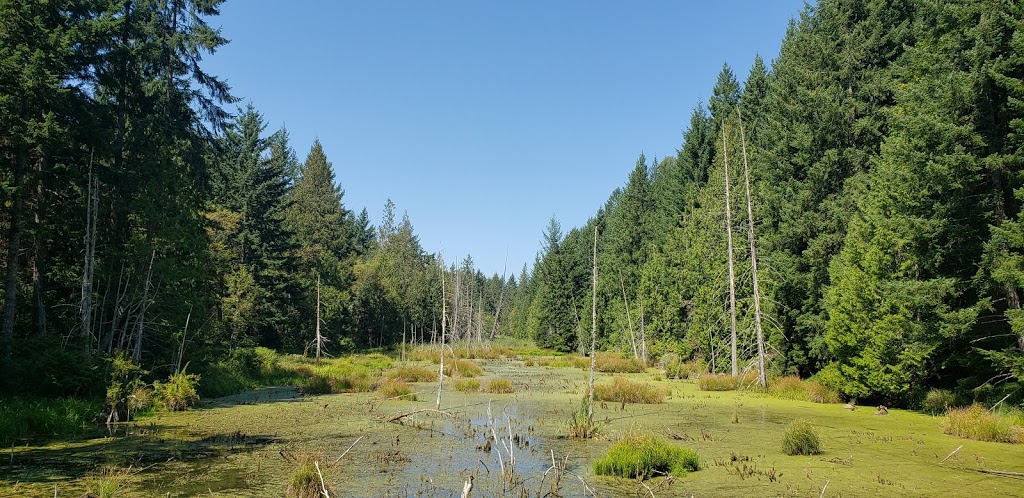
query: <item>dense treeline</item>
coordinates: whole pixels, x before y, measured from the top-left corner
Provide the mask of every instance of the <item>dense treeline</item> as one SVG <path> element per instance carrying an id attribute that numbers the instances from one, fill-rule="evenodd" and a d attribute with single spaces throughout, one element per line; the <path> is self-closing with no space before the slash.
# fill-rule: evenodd
<path id="1" fill-rule="evenodd" d="M 966 395 L 997 400 L 1010 393 L 1020 400 L 1024 366 L 1024 316 L 1019 301 L 1024 282 L 1024 232 L 1021 221 L 1024 103 L 1024 6 L 1014 1 L 954 2 L 924 0 L 843 2 L 827 0 L 808 8 L 790 25 L 778 58 L 769 67 L 758 57 L 742 86 L 728 66 L 723 68 L 707 105 L 697 104 L 677 155 L 657 162 L 640 157 L 628 179 L 586 225 L 563 234 L 553 218 L 533 274 L 523 276 L 512 314 L 516 332 L 562 350 L 580 349 L 590 328 L 589 234 L 599 229 L 598 331 L 602 345 L 641 356 L 670 351 L 700 359 L 716 372 L 730 370 L 729 256 L 734 260 L 739 369 L 756 363 L 752 246 L 756 244 L 759 284 L 769 372 L 815 375 L 850 397 L 905 404 L 917 401 L 929 387 L 955 388 Z M 745 201 L 744 165 L 751 171 L 752 220 Z M 726 247 L 729 230 L 733 239 L 732 255 Z M 727 206 L 724 194 L 728 184 L 733 194 Z"/>
<path id="2" fill-rule="evenodd" d="M 336 355 L 355 348 L 390 346 L 404 341 L 431 341 L 441 329 L 441 272 L 445 270 L 451 335 L 481 339 L 494 335 L 498 305 L 514 291 L 514 279 L 483 276 L 469 258 L 447 267 L 421 247 L 407 215 L 396 221 L 395 206 L 389 200 L 380 228 L 371 226 L 367 212 L 350 210 L 324 148 L 317 141 L 302 162 L 290 146 L 287 130 L 268 131 L 266 121 L 252 104 L 239 108 L 227 84 L 202 69 L 202 57 L 228 42 L 207 21 L 217 14 L 222 0 L 122 0 L 99 2 L 0 2 L 0 179 L 3 304 L 0 339 L 3 393 L 102 394 L 112 359 L 120 355 L 145 368 L 152 378 L 162 378 L 190 364 L 190 372 L 208 372 L 239 348 L 258 345 L 301 352 L 308 349 L 319 329 L 328 353 Z"/>

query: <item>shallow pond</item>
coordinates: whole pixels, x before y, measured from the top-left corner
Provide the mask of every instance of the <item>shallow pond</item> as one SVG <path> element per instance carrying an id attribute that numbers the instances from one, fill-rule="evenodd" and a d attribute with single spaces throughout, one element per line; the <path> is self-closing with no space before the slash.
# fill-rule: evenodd
<path id="1" fill-rule="evenodd" d="M 1024 496 L 1024 481 L 975 472 L 980 468 L 1024 473 L 1024 446 L 962 440 L 941 434 L 940 419 L 895 409 L 887 416 L 873 416 L 869 408 L 849 413 L 839 405 L 822 405 L 736 392 L 704 393 L 688 382 L 659 380 L 651 373 L 625 376 L 659 385 L 673 393 L 665 403 L 656 405 L 600 404 L 594 415 L 603 424 L 600 438 L 584 441 L 566 438 L 566 423 L 586 391 L 586 371 L 571 368 L 525 367 L 521 361 L 484 361 L 485 378 L 504 377 L 513 381 L 514 394 L 444 392 L 441 406 L 449 416 L 435 413 L 436 383 L 417 383 L 418 401 L 383 400 L 370 393 L 302 397 L 292 388 L 267 388 L 205 402 L 192 411 L 157 416 L 118 427 L 115 433 L 83 441 L 16 447 L 0 466 L 0 496 L 55 496 L 77 496 L 102 484 L 117 487 L 118 496 L 283 496 L 297 460 L 316 453 L 336 496 L 460 496 L 463 485 L 472 475 L 475 496 L 543 496 L 553 489 L 552 458 L 565 468 L 558 486 L 560 496 L 585 496 L 585 484 L 600 496 L 763 496 L 820 496 L 857 496 L 898 495 L 907 496 Z M 592 465 L 622 433 L 632 430 L 654 432 L 675 444 L 693 447 L 702 458 L 703 469 L 674 480 L 648 479 L 649 492 L 636 481 L 593 476 Z M 823 433 L 825 454 L 792 458 L 781 453 L 781 431 L 795 419 L 810 419 Z M 515 476 L 511 481 L 502 479 L 501 464 L 510 467 L 508 445 L 515 457 Z M 492 431 L 488 407 L 501 445 L 488 438 Z M 418 410 L 424 410 L 392 423 L 387 419 Z M 963 448 L 943 463 L 941 459 L 962 444 Z M 598 382 L 612 377 L 599 373 Z"/>

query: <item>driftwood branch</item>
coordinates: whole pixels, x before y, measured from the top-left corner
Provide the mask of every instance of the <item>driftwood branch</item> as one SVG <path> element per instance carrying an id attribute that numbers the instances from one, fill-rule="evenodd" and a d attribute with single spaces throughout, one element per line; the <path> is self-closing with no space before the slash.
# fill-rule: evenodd
<path id="1" fill-rule="evenodd" d="M 958 452 L 963 448 L 963 445 L 960 445 L 959 447 L 954 450 L 941 461 L 940 460 L 940 464 L 943 463 L 954 455 Z"/>
<path id="2" fill-rule="evenodd" d="M 440 410 L 429 408 L 425 408 L 423 409 L 419 409 L 408 412 L 397 414 L 383 421 L 388 423 L 395 422 L 407 417 L 420 413 L 428 412 L 437 413 L 449 417 L 453 417 L 453 415 L 447 412 Z"/>
<path id="3" fill-rule="evenodd" d="M 343 457 L 347 455 L 350 451 L 364 436 L 361 436 L 355 440 L 349 447 L 349 448 L 344 451 L 332 464 L 332 466 L 337 465 L 337 464 Z"/>

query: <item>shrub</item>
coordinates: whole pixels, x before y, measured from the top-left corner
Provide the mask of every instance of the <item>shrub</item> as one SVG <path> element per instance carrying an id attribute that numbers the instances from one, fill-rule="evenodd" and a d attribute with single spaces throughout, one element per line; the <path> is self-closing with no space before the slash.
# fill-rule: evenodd
<path id="1" fill-rule="evenodd" d="M 932 415 L 940 415 L 944 413 L 955 405 L 955 399 L 954 395 L 951 391 L 943 389 L 932 389 L 928 391 L 922 405 L 922 410 Z"/>
<path id="2" fill-rule="evenodd" d="M 487 392 L 494 394 L 511 394 L 513 391 L 513 386 L 511 380 L 504 378 L 497 378 L 489 380 L 487 387 Z"/>
<path id="3" fill-rule="evenodd" d="M 630 433 L 610 447 L 605 457 L 598 459 L 594 465 L 595 474 L 642 479 L 658 474 L 669 474 L 681 476 L 690 471 L 697 471 L 700 467 L 699 457 L 692 449 L 675 447 L 661 439 L 652 435 L 642 435 Z"/>
<path id="4" fill-rule="evenodd" d="M 947 413 L 943 425 L 943 432 L 958 437 L 983 441 L 1015 443 L 1024 441 L 1024 431 L 1019 427 L 1013 426 L 1010 417 L 992 413 L 979 404 L 974 404 L 970 407 L 950 409 Z"/>
<path id="5" fill-rule="evenodd" d="M 533 359 L 527 358 L 528 359 L 524 360 L 524 366 L 527 367 L 531 367 L 536 365 L 535 361 Z"/>
<path id="6" fill-rule="evenodd" d="M 300 391 L 302 394 L 311 396 L 315 395 L 330 394 L 332 391 L 331 380 L 324 376 L 318 375 L 313 375 L 305 380 L 300 387 Z"/>
<path id="7" fill-rule="evenodd" d="M 481 384 L 478 379 L 466 378 L 461 378 L 459 379 L 455 379 L 452 383 L 452 387 L 455 391 L 462 392 L 476 392 L 480 390 Z"/>
<path id="8" fill-rule="evenodd" d="M 822 453 L 820 439 L 814 427 L 808 421 L 796 421 L 789 426 L 783 434 L 782 447 L 783 452 L 788 455 L 813 455 Z"/>
<path id="9" fill-rule="evenodd" d="M 414 391 L 405 381 L 390 379 L 380 383 L 377 388 L 377 393 L 386 399 L 397 398 L 414 401 L 417 399 Z"/>
<path id="10" fill-rule="evenodd" d="M 184 368 L 180 373 L 173 374 L 169 377 L 166 383 L 154 382 L 154 397 L 157 403 L 164 409 L 171 412 L 186 410 L 198 402 L 199 398 L 196 388 L 200 379 L 199 375 L 186 373 Z"/>
<path id="11" fill-rule="evenodd" d="M 479 365 L 472 361 L 464 359 L 455 359 L 445 362 L 444 373 L 451 377 L 475 377 L 483 374 L 483 369 Z"/>
<path id="12" fill-rule="evenodd" d="M 322 492 L 325 485 L 330 496 L 336 496 L 328 481 L 328 476 L 324 475 L 323 483 L 320 475 L 328 470 L 327 465 L 321 465 L 318 473 L 317 466 L 319 454 L 312 454 L 296 459 L 296 467 L 289 476 L 286 494 L 287 498 L 319 498 L 323 496 Z"/>
<path id="13" fill-rule="evenodd" d="M 790 375 L 791 376 L 780 377 L 769 379 L 768 392 L 771 395 L 778 398 L 800 401 L 805 401 L 809 398 L 807 389 L 805 383 L 798 376 Z"/>
<path id="14" fill-rule="evenodd" d="M 585 397 L 578 408 L 572 412 L 568 426 L 568 430 L 569 436 L 573 438 L 588 439 L 596 437 L 599 432 L 599 426 L 595 424 L 592 417 L 588 416 L 588 399 Z"/>
<path id="15" fill-rule="evenodd" d="M 620 377 L 614 377 L 610 383 L 599 384 L 595 385 L 595 400 L 629 403 L 656 404 L 663 402 L 667 394 L 663 389 L 644 383 L 631 381 Z"/>
<path id="16" fill-rule="evenodd" d="M 595 370 L 607 373 L 640 373 L 645 371 L 645 367 L 639 360 L 632 358 L 624 358 L 620 355 L 616 353 L 597 353 L 595 363 Z M 589 369 L 590 364 L 589 357 L 582 368 Z"/>
<path id="17" fill-rule="evenodd" d="M 708 374 L 700 375 L 697 379 L 697 385 L 700 390 L 705 391 L 729 391 L 736 390 L 738 386 L 739 378 L 728 374 L 712 374 Z"/>
<path id="18" fill-rule="evenodd" d="M 387 376 L 392 379 L 408 382 L 428 382 L 437 380 L 438 373 L 437 369 L 432 369 L 422 366 L 400 366 L 388 371 Z"/>
<path id="19" fill-rule="evenodd" d="M 826 385 L 815 379 L 810 379 L 805 381 L 805 385 L 808 400 L 815 403 L 839 403 L 841 399 L 840 394 L 836 388 Z"/>

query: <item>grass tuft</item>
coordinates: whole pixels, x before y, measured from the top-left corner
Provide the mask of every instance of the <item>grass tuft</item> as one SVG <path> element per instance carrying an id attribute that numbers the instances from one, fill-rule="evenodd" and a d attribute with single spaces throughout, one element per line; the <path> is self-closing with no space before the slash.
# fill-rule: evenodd
<path id="1" fill-rule="evenodd" d="M 100 469 L 98 475 L 88 477 L 83 480 L 87 491 L 84 496 L 90 496 L 98 498 L 117 498 L 126 495 L 130 470 L 112 466 L 105 466 Z"/>
<path id="2" fill-rule="evenodd" d="M 463 377 L 468 378 L 482 375 L 484 371 L 483 368 L 474 362 L 466 359 L 454 359 L 445 363 L 444 373 L 450 377 Z"/>
<path id="3" fill-rule="evenodd" d="M 319 474 L 316 466 L 320 455 L 314 453 L 297 459 L 295 468 L 289 476 L 286 494 L 287 498 L 319 498 L 323 496 L 322 492 L 325 485 L 329 494 L 334 497 L 334 492 L 328 481 L 328 476 L 324 474 L 324 479 L 322 483 L 320 475 L 328 470 L 326 465 L 321 465 Z"/>
<path id="4" fill-rule="evenodd" d="M 783 452 L 788 455 L 816 455 L 822 452 L 820 439 L 818 434 L 814 427 L 807 421 L 796 421 L 789 425 L 783 434 L 782 445 Z"/>
<path id="5" fill-rule="evenodd" d="M 453 380 L 452 387 L 455 391 L 462 392 L 477 392 L 480 390 L 481 384 L 478 379 L 470 378 L 461 378 Z"/>
<path id="6" fill-rule="evenodd" d="M 645 479 L 657 475 L 667 474 L 681 476 L 690 471 L 697 471 L 700 467 L 699 457 L 693 449 L 676 447 L 655 436 L 630 433 L 611 446 L 605 457 L 595 460 L 594 469 L 596 474 L 629 478 Z"/>
<path id="7" fill-rule="evenodd" d="M 1011 417 L 990 412 L 979 404 L 974 404 L 970 407 L 949 409 L 943 423 L 943 432 L 958 437 L 983 441 L 1013 443 L 1024 442 L 1024 430 L 1020 427 L 1015 426 Z"/>
<path id="8" fill-rule="evenodd" d="M 429 382 L 436 381 L 438 373 L 437 369 L 433 369 L 422 366 L 399 366 L 387 372 L 387 378 L 409 382 Z"/>
<path id="9" fill-rule="evenodd" d="M 496 378 L 490 380 L 487 385 L 487 392 L 494 394 L 509 394 L 513 393 L 513 385 L 510 379 L 504 378 Z"/>
<path id="10" fill-rule="evenodd" d="M 388 379 L 380 383 L 377 388 L 377 393 L 385 399 L 396 398 L 413 401 L 417 399 L 414 391 L 405 381 L 394 379 Z"/>
<path id="11" fill-rule="evenodd" d="M 705 391 L 730 391 L 737 390 L 739 379 L 738 377 L 726 374 L 712 374 L 708 374 L 700 375 L 697 379 L 697 385 L 700 390 Z"/>
<path id="12" fill-rule="evenodd" d="M 805 381 L 805 386 L 807 393 L 808 400 L 815 403 L 839 403 L 841 399 L 839 391 L 834 387 L 826 385 L 819 381 L 814 379 Z"/>
<path id="13" fill-rule="evenodd" d="M 600 433 L 600 428 L 593 420 L 593 418 L 588 416 L 588 399 L 584 398 L 578 408 L 572 412 L 568 426 L 569 437 L 581 439 L 590 439 L 595 437 Z"/>
<path id="14" fill-rule="evenodd" d="M 200 376 L 196 374 L 189 374 L 183 371 L 171 375 L 166 383 L 154 382 L 153 387 L 153 397 L 158 405 L 164 409 L 173 412 L 186 410 L 195 404 L 199 399 L 197 388 Z"/>
<path id="15" fill-rule="evenodd" d="M 667 395 L 666 391 L 657 387 L 644 383 L 632 381 L 621 377 L 614 377 L 611 382 L 595 385 L 595 400 L 625 403 L 657 404 L 664 402 Z"/>

